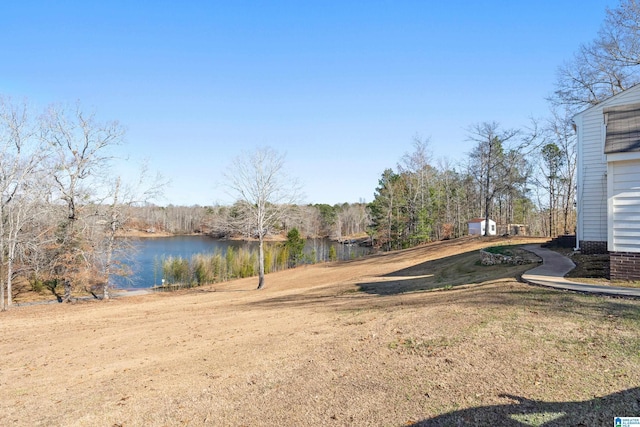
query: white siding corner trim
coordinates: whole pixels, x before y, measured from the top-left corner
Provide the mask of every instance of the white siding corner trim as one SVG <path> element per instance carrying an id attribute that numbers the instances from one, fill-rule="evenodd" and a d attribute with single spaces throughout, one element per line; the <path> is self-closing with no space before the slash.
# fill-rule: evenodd
<path id="1" fill-rule="evenodd" d="M 582 143 L 577 143 L 577 182 L 576 195 L 577 199 L 576 206 L 576 249 L 580 250 L 580 243 L 583 239 L 583 229 L 584 225 L 582 219 L 582 197 L 584 185 L 583 184 L 584 177 L 583 172 L 583 152 Z M 576 127 L 578 141 L 582 141 L 583 135 L 582 115 L 574 118 L 574 123 Z"/>

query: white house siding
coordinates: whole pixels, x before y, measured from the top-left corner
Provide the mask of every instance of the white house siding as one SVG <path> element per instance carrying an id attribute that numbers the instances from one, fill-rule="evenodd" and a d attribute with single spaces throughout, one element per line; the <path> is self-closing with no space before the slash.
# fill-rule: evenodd
<path id="1" fill-rule="evenodd" d="M 640 253 L 640 160 L 628 160 L 626 161 L 617 161 L 609 163 L 609 208 L 610 212 L 609 219 L 612 225 L 608 237 L 608 247 L 611 252 L 629 252 Z"/>
<path id="2" fill-rule="evenodd" d="M 578 203 L 577 207 L 578 217 L 578 232 L 577 241 L 608 242 L 607 211 L 607 161 L 604 151 L 605 131 L 603 109 L 612 106 L 640 103 L 640 84 L 576 115 L 574 121 L 578 129 Z"/>
<path id="3" fill-rule="evenodd" d="M 602 109 L 594 108 L 584 113 L 581 123 L 577 123 L 580 132 L 579 136 L 584 141 L 580 148 L 580 157 L 578 161 L 579 172 L 578 205 L 579 234 L 578 239 L 582 241 L 607 241 L 606 180 L 606 165 L 603 152 L 604 128 Z"/>

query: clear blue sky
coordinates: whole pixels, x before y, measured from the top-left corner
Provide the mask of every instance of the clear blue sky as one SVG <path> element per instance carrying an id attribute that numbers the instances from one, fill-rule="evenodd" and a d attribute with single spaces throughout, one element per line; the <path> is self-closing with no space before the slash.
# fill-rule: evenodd
<path id="1" fill-rule="evenodd" d="M 429 138 L 433 157 L 460 161 L 471 150 L 467 128 L 482 121 L 497 121 L 505 127 L 525 127 L 530 117 L 544 117 L 549 113 L 545 97 L 552 93 L 557 67 L 570 58 L 580 44 L 594 39 L 605 15 L 605 8 L 618 5 L 615 0 L 389 1 L 3 1 L 0 6 L 0 93 L 43 107 L 48 104 L 80 101 L 85 108 L 95 110 L 101 120 L 117 119 L 127 127 L 127 151 L 132 169 L 142 157 L 171 181 L 162 204 L 228 204 L 230 200 L 221 183 L 223 170 L 240 151 L 267 145 L 286 153 L 289 172 L 300 179 L 308 203 L 370 202 L 383 169 L 394 168 L 403 154 L 412 150 L 413 136 Z"/>

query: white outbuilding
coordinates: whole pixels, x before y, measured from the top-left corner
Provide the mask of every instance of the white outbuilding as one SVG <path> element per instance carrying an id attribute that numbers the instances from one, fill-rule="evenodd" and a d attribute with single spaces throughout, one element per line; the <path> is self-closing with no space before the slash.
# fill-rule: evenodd
<path id="1" fill-rule="evenodd" d="M 468 221 L 468 235 L 478 235 L 482 236 L 485 235 L 485 230 L 487 231 L 486 235 L 496 235 L 496 222 L 490 219 L 488 221 L 488 229 L 487 227 L 487 223 L 484 218 L 475 218 Z"/>

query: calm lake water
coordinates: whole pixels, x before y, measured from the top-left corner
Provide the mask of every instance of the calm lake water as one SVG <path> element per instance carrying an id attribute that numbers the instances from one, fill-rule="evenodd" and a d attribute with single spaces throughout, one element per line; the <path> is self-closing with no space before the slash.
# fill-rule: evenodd
<path id="1" fill-rule="evenodd" d="M 160 285 L 162 281 L 161 265 L 162 259 L 170 256 L 188 258 L 196 254 L 212 254 L 218 251 L 224 255 L 229 247 L 238 248 L 258 249 L 258 242 L 251 242 L 224 240 L 219 240 L 204 236 L 172 236 L 174 237 L 158 238 L 136 239 L 134 243 L 136 250 L 130 263 L 133 270 L 133 276 L 128 278 L 114 277 L 114 285 L 122 289 L 147 288 Z M 335 246 L 338 259 L 347 260 L 359 257 L 371 253 L 371 248 L 354 245 L 347 245 L 325 239 L 308 239 L 304 250 L 308 254 L 315 253 L 318 261 L 328 261 L 330 247 Z"/>

